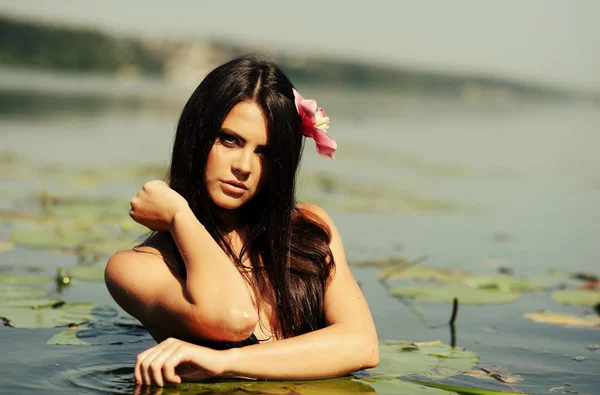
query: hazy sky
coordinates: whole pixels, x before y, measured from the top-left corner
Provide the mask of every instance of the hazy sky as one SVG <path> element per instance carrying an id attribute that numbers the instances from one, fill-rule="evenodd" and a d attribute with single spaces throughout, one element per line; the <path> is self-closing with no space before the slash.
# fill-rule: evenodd
<path id="1" fill-rule="evenodd" d="M 600 90 L 600 0 L 423 0 L 406 1 L 396 0 L 340 1 L 230 0 L 211 1 L 175 0 L 166 1 L 86 0 L 0 0 L 0 13 L 18 15 L 99 27 L 107 32 L 140 34 L 153 36 L 214 37 L 228 38 L 261 46 L 284 49 L 292 53 L 311 53 L 391 64 L 457 71 L 474 72 L 525 79 L 578 88 Z"/>

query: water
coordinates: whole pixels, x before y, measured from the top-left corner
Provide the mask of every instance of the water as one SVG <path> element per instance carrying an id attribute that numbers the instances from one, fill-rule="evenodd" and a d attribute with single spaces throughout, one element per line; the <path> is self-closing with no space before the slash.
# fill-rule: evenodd
<path id="1" fill-rule="evenodd" d="M 412 259 L 425 255 L 430 265 L 455 267 L 477 273 L 489 273 L 494 262 L 511 268 L 519 275 L 537 275 L 556 268 L 572 272 L 598 272 L 600 221 L 600 113 L 597 106 L 586 102 L 520 101 L 509 103 L 466 103 L 456 99 L 408 96 L 398 93 L 308 87 L 298 87 L 305 97 L 316 98 L 332 118 L 331 132 L 340 144 L 335 162 L 317 156 L 309 140 L 303 157 L 302 188 L 310 191 L 313 174 L 326 172 L 333 181 L 356 187 L 354 206 L 345 206 L 322 194 L 314 195 L 333 217 L 341 233 L 349 260 L 384 258 L 400 255 Z M 99 169 L 143 163 L 166 164 L 178 114 L 189 93 L 155 81 L 121 82 L 108 78 L 5 71 L 0 72 L 0 147 L 37 167 L 55 166 L 67 171 L 89 167 Z M 461 306 L 457 327 L 457 344 L 478 353 L 482 366 L 501 365 L 526 379 L 515 386 L 524 393 L 547 393 L 549 388 L 565 386 L 582 394 L 598 393 L 600 386 L 600 355 L 584 346 L 600 342 L 598 329 L 570 329 L 531 322 L 522 318 L 524 313 L 541 309 L 578 314 L 589 310 L 558 305 L 545 294 L 527 294 L 517 303 L 487 307 Z M 119 326 L 106 319 L 86 334 L 94 346 L 49 346 L 45 341 L 63 329 L 28 329 L 0 328 L 1 370 L 0 393 L 134 393 L 131 371 L 136 354 L 154 344 L 145 331 L 133 325 Z M 354 269 L 371 307 L 381 339 L 451 342 L 447 323 L 450 306 L 426 303 L 418 306 L 429 322 L 425 324 L 404 305 L 389 296 L 376 280 L 373 269 Z M 29 265 L 39 266 L 53 274 L 57 266 L 74 266 L 75 257 L 19 248 L 0 255 L 0 267 L 24 269 Z M 14 176 L 0 179 L 0 208 L 10 208 L 14 199 L 55 185 L 51 179 Z M 100 303 L 122 318 L 127 315 L 114 303 L 101 283 L 79 282 L 60 295 L 67 301 Z M 68 186 L 64 190 L 97 195 L 133 196 L 140 185 L 125 182 L 84 188 Z M 498 383 L 458 379 L 458 385 L 509 391 Z M 433 201 L 443 204 L 431 207 L 420 204 L 395 204 L 408 196 L 416 202 Z M 10 226 L 0 226 L 0 241 L 9 238 Z M 571 359 L 583 355 L 583 363 Z"/>

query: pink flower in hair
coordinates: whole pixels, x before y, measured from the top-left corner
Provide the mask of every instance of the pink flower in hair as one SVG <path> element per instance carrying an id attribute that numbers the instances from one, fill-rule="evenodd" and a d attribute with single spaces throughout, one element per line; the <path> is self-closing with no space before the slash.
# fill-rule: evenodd
<path id="1" fill-rule="evenodd" d="M 323 156 L 333 159 L 337 144 L 333 138 L 326 132 L 330 124 L 329 119 L 322 108 L 318 108 L 315 100 L 306 100 L 294 89 L 295 104 L 298 112 L 301 118 L 301 123 L 300 128 L 303 135 L 307 137 L 315 140 L 318 153 Z"/>

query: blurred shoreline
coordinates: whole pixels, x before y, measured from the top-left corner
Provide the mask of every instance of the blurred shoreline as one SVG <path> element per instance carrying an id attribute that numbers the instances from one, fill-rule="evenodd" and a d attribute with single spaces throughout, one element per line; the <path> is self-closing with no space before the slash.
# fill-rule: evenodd
<path id="1" fill-rule="evenodd" d="M 75 93 L 92 90 L 96 93 L 111 95 L 153 95 L 164 96 L 166 85 L 178 98 L 182 91 L 191 91 L 210 70 L 228 60 L 241 55 L 254 52 L 253 48 L 228 42 L 161 39 L 136 39 L 117 37 L 87 29 L 60 27 L 28 21 L 21 21 L 0 15 L 0 91 L 35 89 L 39 91 L 45 80 L 59 78 L 65 73 L 64 84 L 51 83 L 56 93 Z M 361 90 L 370 89 L 407 93 L 420 96 L 456 97 L 469 104 L 488 104 L 510 106 L 523 99 L 550 100 L 582 100 L 594 103 L 600 102 L 600 93 L 569 90 L 491 77 L 428 72 L 413 69 L 385 67 L 354 62 L 304 56 L 292 56 L 279 53 L 269 53 L 297 85 L 346 86 Z M 115 93 L 114 86 L 103 87 L 103 81 L 119 81 L 121 86 Z M 80 84 L 74 77 L 79 74 L 85 76 L 85 84 Z"/>

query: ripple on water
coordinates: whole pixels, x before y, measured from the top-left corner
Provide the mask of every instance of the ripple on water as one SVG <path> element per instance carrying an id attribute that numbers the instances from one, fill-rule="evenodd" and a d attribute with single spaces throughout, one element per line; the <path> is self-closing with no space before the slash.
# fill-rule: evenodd
<path id="1" fill-rule="evenodd" d="M 62 379 L 72 386 L 82 389 L 91 390 L 105 393 L 120 394 L 133 394 L 135 389 L 135 382 L 133 376 L 134 365 L 119 365 L 93 364 L 93 363 L 86 366 L 79 366 L 75 369 L 66 370 L 62 374 Z"/>

